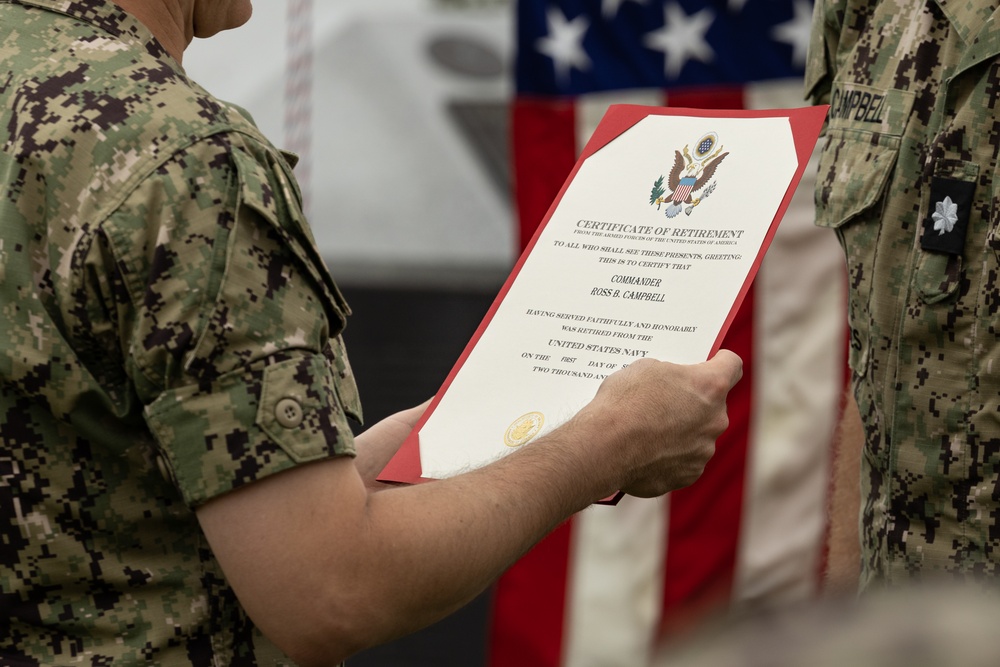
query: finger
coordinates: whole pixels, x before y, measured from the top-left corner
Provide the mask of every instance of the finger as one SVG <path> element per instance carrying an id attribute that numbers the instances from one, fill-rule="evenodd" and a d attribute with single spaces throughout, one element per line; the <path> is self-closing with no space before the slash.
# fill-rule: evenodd
<path id="1" fill-rule="evenodd" d="M 386 418 L 386 421 L 400 422 L 407 425 L 411 428 L 415 426 L 426 410 L 430 403 L 434 399 L 427 399 L 424 403 L 395 413 Z"/>
<path id="2" fill-rule="evenodd" d="M 743 372 L 743 363 L 741 358 L 734 353 L 728 350 L 722 349 L 705 364 L 713 368 L 722 378 L 726 378 L 730 389 L 742 378 Z"/>

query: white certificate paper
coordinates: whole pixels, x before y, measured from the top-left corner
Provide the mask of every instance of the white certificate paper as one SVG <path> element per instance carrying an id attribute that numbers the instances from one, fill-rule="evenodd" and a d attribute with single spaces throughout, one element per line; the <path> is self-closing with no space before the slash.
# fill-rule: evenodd
<path id="1" fill-rule="evenodd" d="M 458 363 L 411 436 L 380 477 L 385 481 L 414 482 L 451 476 L 491 463 L 561 425 L 592 399 L 604 378 L 643 356 L 680 363 L 702 362 L 714 354 L 749 286 L 805 166 L 825 117 L 825 107 L 772 111 L 710 111 L 619 105 L 610 107 L 553 206 Z"/>

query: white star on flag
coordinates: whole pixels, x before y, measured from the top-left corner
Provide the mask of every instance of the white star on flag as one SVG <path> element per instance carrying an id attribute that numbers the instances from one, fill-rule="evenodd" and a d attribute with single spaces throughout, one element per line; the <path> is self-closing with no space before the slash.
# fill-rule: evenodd
<path id="1" fill-rule="evenodd" d="M 791 44 L 793 48 L 792 62 L 798 67 L 805 67 L 807 52 L 811 34 L 812 10 L 810 3 L 804 0 L 796 0 L 794 4 L 794 19 L 777 26 L 772 30 L 772 36 L 775 40 Z"/>
<path id="2" fill-rule="evenodd" d="M 606 18 L 612 18 L 616 15 L 620 5 L 629 0 L 602 0 L 602 15 Z M 646 0 L 632 0 L 641 4 L 645 4 Z"/>
<path id="3" fill-rule="evenodd" d="M 665 59 L 665 75 L 671 79 L 677 77 L 689 60 L 694 59 L 707 63 L 714 59 L 714 52 L 705 39 L 706 32 L 715 20 L 716 14 L 710 9 L 704 9 L 692 15 L 688 15 L 677 3 L 671 2 L 664 6 L 664 26 L 659 30 L 647 33 L 643 43 L 650 49 L 663 51 Z"/>
<path id="4" fill-rule="evenodd" d="M 582 47 L 582 40 L 590 24 L 586 16 L 581 14 L 571 21 L 567 21 L 565 16 L 557 7 L 549 6 L 546 12 L 548 35 L 537 40 L 536 48 L 539 52 L 552 58 L 558 82 L 562 85 L 567 83 L 571 69 L 575 68 L 582 71 L 590 68 L 591 60 Z"/>

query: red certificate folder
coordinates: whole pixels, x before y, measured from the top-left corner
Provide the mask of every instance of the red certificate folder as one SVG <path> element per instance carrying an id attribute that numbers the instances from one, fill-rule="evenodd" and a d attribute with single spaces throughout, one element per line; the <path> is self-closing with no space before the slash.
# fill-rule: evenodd
<path id="1" fill-rule="evenodd" d="M 736 313 L 749 289 L 769 245 L 806 167 L 826 118 L 827 106 L 780 110 L 706 110 L 628 105 L 612 105 L 601 121 L 529 244 L 519 259 L 479 327 L 417 425 L 378 477 L 381 482 L 418 483 L 432 480 L 422 475 L 420 447 L 422 428 L 432 416 L 488 328 L 518 277 L 527 260 L 570 186 L 588 159 L 649 116 L 676 116 L 715 119 L 786 118 L 790 126 L 797 166 L 749 270 L 721 328 L 716 333 L 709 357 L 717 351 Z M 760 169 L 768 169 L 768 155 L 758 155 Z M 620 495 L 605 501 L 614 503 Z"/>

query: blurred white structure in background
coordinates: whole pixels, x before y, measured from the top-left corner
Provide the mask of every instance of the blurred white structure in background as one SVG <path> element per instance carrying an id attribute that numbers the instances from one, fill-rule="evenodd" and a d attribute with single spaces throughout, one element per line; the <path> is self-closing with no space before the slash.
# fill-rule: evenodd
<path id="1" fill-rule="evenodd" d="M 425 285 L 472 284 L 498 286 L 513 263 L 516 244 L 507 177 L 507 110 L 512 90 L 510 72 L 513 55 L 511 10 L 500 5 L 457 10 L 424 0 L 322 0 L 313 3 L 310 171 L 306 173 L 312 226 L 320 249 L 338 280 L 345 283 Z M 265 134 L 280 148 L 288 139 L 285 126 L 288 2 L 256 2 L 254 17 L 242 28 L 195 42 L 184 57 L 189 75 L 219 97 L 250 111 Z"/>

